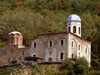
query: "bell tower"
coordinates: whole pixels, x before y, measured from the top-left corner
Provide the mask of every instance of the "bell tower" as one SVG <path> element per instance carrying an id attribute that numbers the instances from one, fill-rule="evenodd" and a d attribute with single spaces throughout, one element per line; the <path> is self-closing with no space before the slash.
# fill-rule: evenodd
<path id="1" fill-rule="evenodd" d="M 8 34 L 9 38 L 8 36 L 8 41 L 9 45 L 17 45 L 19 49 L 20 48 L 21 48 L 25 47 L 23 45 L 23 36 L 20 32 L 16 31 L 12 31 L 14 32 L 11 32 Z"/>
<path id="2" fill-rule="evenodd" d="M 75 14 L 73 14 L 69 16 L 67 20 L 67 32 L 69 32 L 73 33 L 78 36 L 81 37 L 81 20 L 79 16 Z"/>

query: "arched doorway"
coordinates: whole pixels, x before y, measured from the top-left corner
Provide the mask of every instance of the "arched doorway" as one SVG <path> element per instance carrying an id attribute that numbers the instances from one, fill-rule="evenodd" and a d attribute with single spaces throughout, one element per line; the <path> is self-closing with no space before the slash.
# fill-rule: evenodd
<path id="1" fill-rule="evenodd" d="M 52 57 L 48 58 L 48 62 L 52 62 L 52 58 L 50 58 Z"/>

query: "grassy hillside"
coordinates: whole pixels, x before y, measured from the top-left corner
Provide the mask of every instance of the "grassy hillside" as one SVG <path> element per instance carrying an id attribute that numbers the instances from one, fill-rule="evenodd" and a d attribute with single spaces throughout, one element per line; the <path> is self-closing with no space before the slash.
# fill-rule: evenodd
<path id="1" fill-rule="evenodd" d="M 63 32 L 66 31 L 66 21 L 69 15 L 74 14 L 76 14 L 80 16 L 82 20 L 82 37 L 92 42 L 92 65 L 96 70 L 100 69 L 100 33 L 100 0 L 0 0 L 0 48 L 5 47 L 6 44 L 7 46 L 7 37 L 9 32 L 14 31 L 21 31 L 19 32 L 23 33 L 24 39 L 24 44 L 28 46 L 30 45 L 30 40 L 37 37 L 38 34 L 45 33 L 59 32 Z"/>
<path id="2" fill-rule="evenodd" d="M 58 66 L 60 65 L 43 65 L 39 66 L 25 67 L 14 68 L 10 68 L 0 69 L 0 75 L 10 75 L 11 71 L 13 75 L 55 75 L 58 71 L 59 73 Z"/>

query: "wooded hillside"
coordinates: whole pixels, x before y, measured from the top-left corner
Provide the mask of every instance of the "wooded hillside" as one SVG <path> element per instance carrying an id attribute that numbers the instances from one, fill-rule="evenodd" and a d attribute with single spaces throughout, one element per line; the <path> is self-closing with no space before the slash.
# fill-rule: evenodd
<path id="1" fill-rule="evenodd" d="M 67 28 L 66 27 L 67 23 L 66 23 L 68 16 L 72 14 L 76 14 L 80 16 L 82 20 L 82 37 L 90 41 L 92 41 L 92 65 L 96 70 L 100 69 L 100 33 L 100 0 L 0 0 L 0 46 L 1 48 L 7 45 L 7 37 L 9 32 L 14 31 L 21 31 L 19 32 L 23 33 L 24 39 L 24 44 L 28 46 L 30 45 L 30 40 L 37 37 L 38 34 L 45 33 L 58 32 L 62 32 L 66 31 Z"/>

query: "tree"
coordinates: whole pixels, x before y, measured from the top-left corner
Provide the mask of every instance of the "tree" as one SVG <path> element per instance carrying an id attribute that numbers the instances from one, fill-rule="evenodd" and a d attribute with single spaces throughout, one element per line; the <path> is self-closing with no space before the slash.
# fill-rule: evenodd
<path id="1" fill-rule="evenodd" d="M 79 75 L 77 74 L 82 75 L 87 75 L 89 67 L 88 61 L 83 57 L 82 58 L 78 58 L 75 63 L 74 66 L 74 71 L 76 75 Z"/>
<path id="2" fill-rule="evenodd" d="M 73 64 L 70 59 L 66 58 L 65 57 L 64 63 L 58 68 L 61 70 L 67 70 L 65 69 L 71 70 L 73 65 Z"/>

